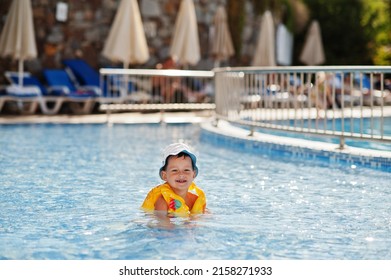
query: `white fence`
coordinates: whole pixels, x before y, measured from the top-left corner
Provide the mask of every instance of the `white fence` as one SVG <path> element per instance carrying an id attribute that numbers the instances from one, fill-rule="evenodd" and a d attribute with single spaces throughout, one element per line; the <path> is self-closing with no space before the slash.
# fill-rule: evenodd
<path id="1" fill-rule="evenodd" d="M 384 134 L 385 117 L 391 116 L 391 94 L 388 82 L 384 77 L 391 74 L 391 66 L 383 67 L 338 66 L 334 67 L 291 67 L 215 69 L 216 101 L 216 114 L 218 119 L 224 119 L 237 124 L 249 126 L 252 130 L 256 128 L 262 128 L 320 135 L 330 135 L 340 137 L 340 144 L 342 148 L 346 137 L 367 140 L 391 141 L 391 135 Z M 364 126 L 364 120 L 369 123 L 369 130 L 368 125 Z"/>
<path id="2" fill-rule="evenodd" d="M 104 96 L 100 99 L 101 106 L 101 110 L 115 112 L 121 111 L 142 110 L 192 110 L 215 109 L 214 96 L 214 71 L 171 70 L 143 69 L 115 69 L 105 68 L 100 70 L 101 80 L 101 88 Z"/>
<path id="3" fill-rule="evenodd" d="M 390 82 L 385 78 L 391 76 L 391 66 L 341 66 L 323 67 L 309 67 L 221 68 L 208 71 L 137 69 L 100 69 L 103 96 L 99 101 L 101 110 L 108 112 L 158 110 L 216 110 L 216 119 L 224 119 L 236 124 L 249 126 L 252 131 L 256 128 L 260 128 L 339 137 L 342 148 L 346 137 L 365 140 L 373 140 L 391 143 L 391 135 L 385 133 L 386 117 L 391 117 L 391 101 Z"/>

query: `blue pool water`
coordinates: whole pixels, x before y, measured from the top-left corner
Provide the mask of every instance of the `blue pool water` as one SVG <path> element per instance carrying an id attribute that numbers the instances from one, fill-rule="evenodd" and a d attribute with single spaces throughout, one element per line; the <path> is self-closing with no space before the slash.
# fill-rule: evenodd
<path id="1" fill-rule="evenodd" d="M 307 127 L 309 126 L 312 128 L 318 127 L 320 129 L 332 130 L 334 129 L 338 131 L 352 132 L 356 133 L 380 135 L 382 131 L 385 136 L 391 136 L 391 117 L 384 117 L 383 119 L 374 117 L 375 118 L 348 118 L 343 120 L 338 118 L 334 119 L 329 119 L 325 122 L 323 119 L 315 120 L 311 120 L 309 124 L 307 120 L 303 123 L 303 127 Z"/>
<path id="2" fill-rule="evenodd" d="M 343 166 L 327 167 L 316 163 L 274 158 L 238 152 L 203 141 L 200 136 L 201 130 L 197 125 L 115 125 L 111 127 L 103 125 L 34 125 L 0 126 L 0 259 L 295 259 L 391 259 L 391 174 L 375 170 Z M 206 191 L 209 213 L 195 218 L 172 218 L 169 223 L 162 223 L 152 215 L 144 213 L 139 207 L 149 189 L 160 182 L 158 174 L 161 147 L 181 139 L 193 145 L 198 155 L 200 172 L 195 182 Z"/>
<path id="3" fill-rule="evenodd" d="M 349 133 L 353 132 L 353 133 L 373 135 L 379 135 L 383 134 L 384 136 L 391 137 L 391 117 L 386 117 L 382 119 L 378 118 L 367 118 L 345 119 L 343 123 L 340 119 L 329 120 L 325 121 L 321 119 L 317 120 L 304 121 L 297 120 L 295 124 L 292 120 L 288 122 L 283 121 L 279 124 L 305 128 L 309 128 L 313 129 L 343 131 Z M 313 135 L 298 133 L 277 131 L 273 130 L 259 129 L 258 131 L 276 135 L 285 136 L 289 135 L 291 137 L 309 139 L 307 140 L 321 141 L 329 143 L 339 144 L 339 137 L 325 137 Z M 348 146 L 371 149 L 391 151 L 391 143 L 362 140 L 346 138 L 345 141 Z"/>

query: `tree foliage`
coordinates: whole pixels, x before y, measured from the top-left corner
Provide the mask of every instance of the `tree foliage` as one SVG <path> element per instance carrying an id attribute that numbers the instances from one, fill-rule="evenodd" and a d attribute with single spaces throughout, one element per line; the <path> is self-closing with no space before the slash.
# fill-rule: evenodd
<path id="1" fill-rule="evenodd" d="M 307 29 L 313 19 L 318 20 L 321 29 L 327 65 L 391 65 L 391 0 L 227 0 L 227 8 L 229 23 L 235 49 L 236 59 L 240 61 L 242 43 L 242 34 L 246 18 L 245 5 L 250 2 L 254 15 L 260 15 L 267 10 L 271 10 L 277 22 L 282 21 L 294 34 L 294 65 L 302 64 L 298 61 L 304 42 Z"/>
<path id="2" fill-rule="evenodd" d="M 365 13 L 361 19 L 363 26 L 368 26 L 365 32 L 369 32 L 372 39 L 369 47 L 374 64 L 379 65 L 391 65 L 391 0 L 383 0 L 371 1 L 367 0 L 363 1 Z"/>
<path id="3" fill-rule="evenodd" d="M 331 65 L 357 65 L 386 64 L 385 56 L 379 58 L 379 50 L 390 44 L 390 36 L 391 32 L 390 25 L 390 10 L 385 7 L 389 6 L 391 1 L 386 0 L 304 0 L 309 9 L 311 14 L 311 18 L 319 21 L 321 28 L 323 41 L 326 57 L 326 64 Z"/>
<path id="4" fill-rule="evenodd" d="M 242 44 L 242 34 L 244 26 L 245 20 L 245 0 L 227 0 L 227 11 L 228 23 L 230 30 L 237 60 L 241 60 L 240 59 Z"/>

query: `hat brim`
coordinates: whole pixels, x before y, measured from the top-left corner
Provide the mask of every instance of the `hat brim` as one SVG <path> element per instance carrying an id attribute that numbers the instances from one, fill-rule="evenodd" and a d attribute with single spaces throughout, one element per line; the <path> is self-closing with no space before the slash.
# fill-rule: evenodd
<path id="1" fill-rule="evenodd" d="M 159 173 L 160 178 L 163 180 L 162 175 L 162 173 L 163 169 L 167 162 L 167 158 L 170 156 L 174 156 L 180 154 L 180 153 L 184 153 L 188 155 L 191 159 L 193 164 L 195 173 L 195 178 L 198 174 L 198 168 L 196 164 L 196 156 L 192 153 L 186 150 L 182 150 L 182 151 L 176 153 L 170 154 L 167 155 L 164 162 L 163 166 L 160 168 Z"/>

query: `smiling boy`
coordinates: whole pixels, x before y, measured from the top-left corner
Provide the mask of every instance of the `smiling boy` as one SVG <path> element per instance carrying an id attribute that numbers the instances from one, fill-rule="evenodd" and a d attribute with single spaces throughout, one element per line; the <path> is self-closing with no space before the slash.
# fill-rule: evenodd
<path id="1" fill-rule="evenodd" d="M 146 210 L 152 210 L 181 215 L 205 213 L 206 201 L 204 192 L 196 186 L 193 180 L 198 174 L 198 168 L 196 164 L 196 156 L 191 151 L 190 147 L 182 143 L 175 143 L 166 147 L 163 152 L 163 159 L 159 174 L 164 183 L 155 187 L 149 192 L 141 207 Z"/>

